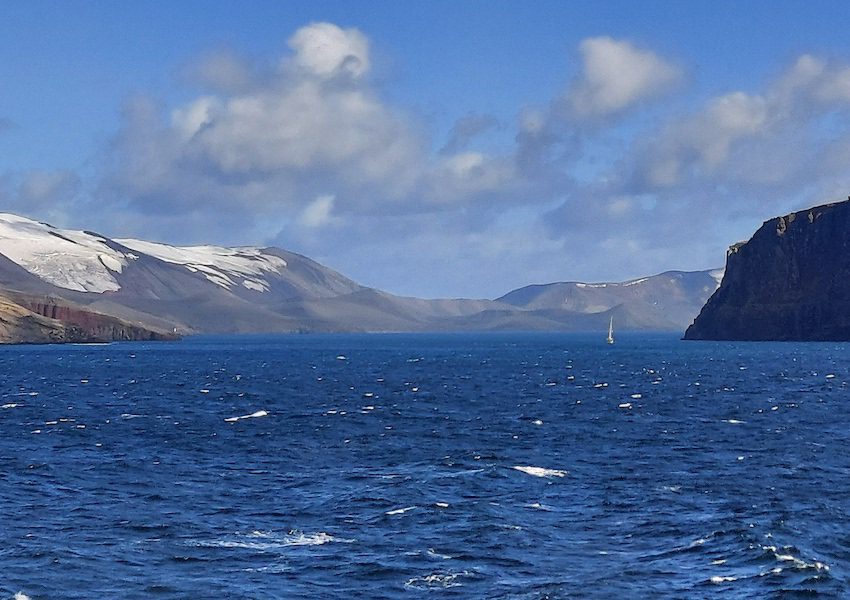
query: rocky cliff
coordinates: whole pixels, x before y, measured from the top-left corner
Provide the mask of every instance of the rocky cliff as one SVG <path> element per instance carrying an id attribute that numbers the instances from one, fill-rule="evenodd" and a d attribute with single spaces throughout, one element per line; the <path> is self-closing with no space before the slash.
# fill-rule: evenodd
<path id="1" fill-rule="evenodd" d="M 694 322 L 685 332 L 685 340 L 776 340 L 825 341 L 850 340 L 850 201 L 815 207 L 766 221 L 747 242 L 732 246 L 728 251 L 725 275 L 719 288 L 709 299 Z"/>
<path id="2" fill-rule="evenodd" d="M 0 296 L 0 344 L 21 343 L 82 343 L 124 341 L 145 341 L 177 339 L 177 335 L 164 331 L 150 329 L 72 305 L 64 301 L 49 297 L 33 298 L 13 294 L 13 298 Z"/>

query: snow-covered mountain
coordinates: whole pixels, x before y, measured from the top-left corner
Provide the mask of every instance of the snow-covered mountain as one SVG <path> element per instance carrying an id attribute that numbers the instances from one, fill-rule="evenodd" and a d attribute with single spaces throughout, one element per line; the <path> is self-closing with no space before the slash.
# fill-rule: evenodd
<path id="1" fill-rule="evenodd" d="M 510 292 L 498 300 L 427 300 L 401 297 L 365 287 L 301 255 L 276 248 L 203 246 L 181 247 L 135 239 L 111 239 L 93 232 L 62 229 L 17 215 L 0 213 L 0 295 L 40 315 L 81 313 L 107 315 L 127 325 L 121 336 L 144 336 L 138 331 L 128 335 L 128 326 L 166 333 L 335 331 L 514 330 L 601 330 L 613 313 L 620 329 L 685 329 L 717 286 L 717 272 L 672 272 L 623 283 L 585 284 L 576 282 L 531 286 Z"/>

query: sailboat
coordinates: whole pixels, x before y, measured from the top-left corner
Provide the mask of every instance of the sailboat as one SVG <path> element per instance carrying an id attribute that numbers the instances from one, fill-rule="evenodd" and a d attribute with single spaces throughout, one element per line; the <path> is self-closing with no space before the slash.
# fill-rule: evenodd
<path id="1" fill-rule="evenodd" d="M 613 317 L 612 315 L 609 322 L 609 326 L 607 340 L 606 340 L 608 344 L 613 344 L 614 342 L 613 331 Z"/>

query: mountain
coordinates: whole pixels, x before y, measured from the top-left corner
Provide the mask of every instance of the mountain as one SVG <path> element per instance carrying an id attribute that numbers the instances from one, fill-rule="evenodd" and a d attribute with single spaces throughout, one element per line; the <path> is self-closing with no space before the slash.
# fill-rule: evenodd
<path id="1" fill-rule="evenodd" d="M 850 340 L 850 201 L 816 207 L 768 220 L 757 230 L 749 241 L 732 246 L 728 251 L 725 275 L 721 286 L 712 296 L 685 334 L 685 339 L 718 340 L 776 340 L 827 341 Z"/>
<path id="2" fill-rule="evenodd" d="M 623 283 L 562 283 L 518 289 L 498 299 L 453 299 L 431 300 L 402 297 L 363 286 L 306 257 L 276 248 L 203 246 L 181 247 L 135 239 L 111 239 L 93 232 L 62 229 L 12 214 L 0 214 L 0 291 L 14 304 L 39 316 L 87 314 L 114 320 L 100 327 L 101 335 L 112 326 L 118 339 L 146 339 L 196 333 L 273 333 L 277 332 L 539 330 L 577 331 L 606 329 L 612 315 L 618 329 L 682 330 L 718 284 L 711 272 L 672 272 Z M 42 306 L 61 306 L 69 310 L 38 311 Z"/>
<path id="3" fill-rule="evenodd" d="M 620 327 L 635 329 L 681 330 L 689 324 L 711 294 L 715 291 L 723 275 L 722 270 L 692 272 L 670 271 L 621 283 L 592 283 L 568 282 L 529 286 L 515 290 L 498 299 L 498 301 L 542 314 L 575 313 L 590 315 L 613 312 Z"/>

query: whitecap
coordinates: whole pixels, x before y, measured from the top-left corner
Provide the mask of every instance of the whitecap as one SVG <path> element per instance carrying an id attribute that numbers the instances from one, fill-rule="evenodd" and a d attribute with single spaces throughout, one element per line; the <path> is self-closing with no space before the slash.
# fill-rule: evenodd
<path id="1" fill-rule="evenodd" d="M 311 546 L 322 545 L 336 541 L 344 541 L 349 542 L 352 540 L 338 540 L 333 536 L 324 532 L 319 532 L 312 534 L 307 534 L 295 532 L 290 532 L 289 536 L 285 537 L 284 545 L 289 546 Z"/>
<path id="2" fill-rule="evenodd" d="M 569 472 L 562 470 L 551 469 L 533 466 L 513 466 L 512 468 L 514 469 L 536 477 L 565 477 Z"/>
<path id="3" fill-rule="evenodd" d="M 457 587 L 463 585 L 456 579 L 469 574 L 465 571 L 456 573 L 432 573 L 428 575 L 414 577 L 405 582 L 405 587 L 416 589 L 445 588 Z"/>
<path id="4" fill-rule="evenodd" d="M 0 408 L 5 409 L 9 409 L 18 407 L 23 405 L 16 403 L 10 403 L 0 406 Z"/>
<path id="5" fill-rule="evenodd" d="M 632 408 L 632 404 L 628 402 L 626 403 L 622 403 L 618 405 L 618 408 L 623 409 L 630 409 Z"/>
<path id="6" fill-rule="evenodd" d="M 745 421 L 736 419 L 724 419 L 723 422 L 730 424 L 742 424 L 746 423 Z"/>
<path id="7" fill-rule="evenodd" d="M 738 578 L 734 576 L 713 576 L 709 579 L 711 583 L 717 584 L 736 581 Z"/>
<path id="8" fill-rule="evenodd" d="M 268 412 L 264 410 L 260 410 L 253 413 L 246 415 L 234 417 L 224 418 L 225 422 L 236 422 L 240 420 L 248 419 L 253 418 L 259 418 L 263 417 L 268 416 Z"/>
<path id="9" fill-rule="evenodd" d="M 416 508 L 418 508 L 415 506 L 411 506 L 403 508 L 388 511 L 384 514 L 389 515 L 394 515 L 403 514 Z"/>
<path id="10" fill-rule="evenodd" d="M 22 592 L 18 591 L 20 592 L 15 593 L 13 597 L 13 600 L 31 600 L 29 596 L 28 596 Z"/>
<path id="11" fill-rule="evenodd" d="M 307 534 L 297 530 L 293 530 L 284 536 L 268 532 L 255 531 L 236 539 L 225 539 L 193 541 L 192 545 L 199 547 L 208 547 L 232 549 L 245 549 L 263 551 L 277 550 L 289 547 L 316 546 L 335 542 L 344 543 L 350 543 L 355 540 L 338 538 L 325 532 L 317 532 Z"/>

